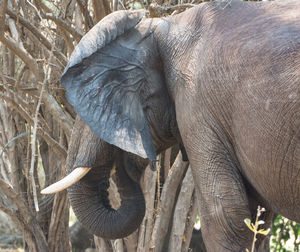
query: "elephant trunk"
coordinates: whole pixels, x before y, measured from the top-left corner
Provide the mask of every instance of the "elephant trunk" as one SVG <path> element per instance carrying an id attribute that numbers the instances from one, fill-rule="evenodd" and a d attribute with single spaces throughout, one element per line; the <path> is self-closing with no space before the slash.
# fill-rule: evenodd
<path id="1" fill-rule="evenodd" d="M 141 223 L 145 214 L 145 202 L 142 190 L 138 182 L 134 181 L 127 173 L 125 167 L 128 163 L 126 153 L 122 152 L 119 152 L 115 162 L 116 166 L 117 184 L 121 199 L 121 204 L 120 208 L 116 210 L 111 207 L 108 197 L 109 179 L 112 166 L 100 167 L 93 167 L 89 173 L 81 180 L 69 188 L 68 191 L 71 205 L 75 214 L 80 222 L 94 234 L 101 237 L 109 239 L 116 239 L 126 237 L 137 229 Z"/>

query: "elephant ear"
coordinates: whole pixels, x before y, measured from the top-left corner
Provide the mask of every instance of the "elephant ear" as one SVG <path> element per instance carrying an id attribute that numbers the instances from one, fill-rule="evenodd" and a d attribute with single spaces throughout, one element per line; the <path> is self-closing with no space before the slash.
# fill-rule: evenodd
<path id="1" fill-rule="evenodd" d="M 141 66 L 141 62 L 145 60 L 145 50 L 140 50 L 142 42 L 147 35 L 138 33 L 134 28 L 141 20 L 145 13 L 142 11 L 118 11 L 106 17 L 90 30 L 82 39 L 75 49 L 65 70 L 61 79 L 61 83 L 66 89 L 68 100 L 80 116 L 96 135 L 105 141 L 126 151 L 154 161 L 156 157 L 156 152 L 144 112 L 143 99 L 144 90 L 147 82 L 144 70 Z"/>

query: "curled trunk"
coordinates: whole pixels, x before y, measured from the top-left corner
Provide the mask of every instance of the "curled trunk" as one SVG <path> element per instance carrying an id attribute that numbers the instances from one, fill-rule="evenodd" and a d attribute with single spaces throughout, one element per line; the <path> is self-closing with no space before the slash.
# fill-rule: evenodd
<path id="1" fill-rule="evenodd" d="M 121 207 L 117 210 L 113 209 L 110 204 L 108 198 L 109 178 L 113 162 L 106 166 L 94 167 L 92 169 L 86 177 L 68 189 L 70 202 L 79 221 L 90 230 L 93 234 L 109 239 L 117 239 L 127 236 L 137 229 L 142 221 L 145 213 L 145 203 L 143 193 L 138 182 L 134 181 L 127 173 L 125 168 L 129 163 L 125 152 L 118 151 L 115 162 L 116 162 L 116 171 L 118 188 L 121 199 Z M 131 161 L 129 165 L 134 165 Z"/>

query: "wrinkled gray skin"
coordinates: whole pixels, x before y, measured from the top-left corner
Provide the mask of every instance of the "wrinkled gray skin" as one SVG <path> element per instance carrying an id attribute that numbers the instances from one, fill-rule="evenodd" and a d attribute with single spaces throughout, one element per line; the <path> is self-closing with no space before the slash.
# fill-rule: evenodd
<path id="1" fill-rule="evenodd" d="M 94 233 L 107 238 L 118 238 L 129 234 L 139 226 L 145 211 L 144 198 L 137 182 L 150 159 L 154 160 L 157 153 L 177 143 L 183 142 L 191 165 L 199 203 L 202 233 L 208 251 L 242 251 L 251 247 L 252 235 L 243 222 L 245 218 L 254 218 L 258 204 L 268 209 L 265 216 L 268 221 L 273 213 L 280 214 L 300 223 L 300 17 L 300 1 L 264 2 L 260 3 L 231 1 L 207 3 L 171 17 L 159 19 L 142 19 L 143 12 L 117 12 L 107 17 L 85 36 L 73 54 L 62 78 L 62 83 L 67 91 L 67 97 L 87 126 L 78 119 L 72 137 L 68 162 L 69 170 L 79 166 L 92 166 L 92 172 L 69 190 L 70 200 L 78 219 Z M 109 173 L 115 161 L 123 205 L 119 210 L 111 210 L 105 196 Z"/>

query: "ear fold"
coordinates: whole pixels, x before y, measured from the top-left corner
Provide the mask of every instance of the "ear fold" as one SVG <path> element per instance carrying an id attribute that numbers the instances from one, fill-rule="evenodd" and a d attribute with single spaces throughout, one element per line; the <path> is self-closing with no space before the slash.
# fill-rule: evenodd
<path id="1" fill-rule="evenodd" d="M 68 101 L 72 104 L 79 115 L 97 136 L 107 142 L 127 151 L 155 161 L 156 155 L 155 149 L 145 115 L 142 101 L 144 89 L 147 84 L 145 73 L 141 65 L 141 61 L 144 60 L 145 54 L 144 50 L 138 50 L 138 45 L 143 39 L 140 34 L 134 31 L 130 33 L 130 29 L 138 23 L 143 15 L 141 12 L 122 12 L 121 15 L 116 15 L 98 23 L 96 28 L 85 36 L 76 48 L 64 73 L 61 80 L 62 85 L 66 88 Z M 121 27 L 121 31 L 117 30 Z"/>

